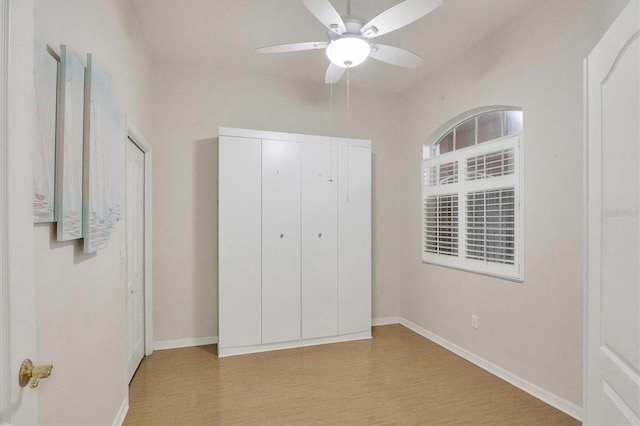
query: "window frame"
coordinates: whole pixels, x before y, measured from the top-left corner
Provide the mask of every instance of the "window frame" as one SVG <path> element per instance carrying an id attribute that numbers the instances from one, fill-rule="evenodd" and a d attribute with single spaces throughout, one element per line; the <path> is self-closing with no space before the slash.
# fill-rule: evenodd
<path id="1" fill-rule="evenodd" d="M 421 254 L 422 262 L 518 282 L 524 282 L 524 202 L 523 131 L 504 136 L 434 156 L 434 145 L 459 125 L 470 119 L 487 112 L 504 111 L 523 111 L 519 107 L 496 106 L 474 109 L 458 116 L 441 126 L 429 139 L 430 145 L 425 144 L 423 151 L 422 168 L 421 215 L 422 219 Z M 491 191 L 506 188 L 514 188 L 514 265 L 482 260 L 466 258 L 467 228 L 467 194 L 478 191 Z M 427 251 L 427 215 L 425 211 L 427 196 L 456 194 L 458 199 L 457 209 L 458 249 L 457 255 L 432 253 Z M 513 174 L 499 176 L 486 179 L 466 180 L 467 158 L 500 151 L 513 148 Z M 457 182 L 427 186 L 427 168 L 449 163 L 457 160 Z"/>

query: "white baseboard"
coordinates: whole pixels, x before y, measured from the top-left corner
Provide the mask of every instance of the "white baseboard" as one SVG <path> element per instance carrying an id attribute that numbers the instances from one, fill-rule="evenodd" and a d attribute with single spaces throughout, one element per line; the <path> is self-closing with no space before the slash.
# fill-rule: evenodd
<path id="1" fill-rule="evenodd" d="M 124 422 L 126 416 L 128 412 L 129 406 L 129 401 L 128 394 L 127 394 L 124 399 L 120 407 L 116 416 L 113 421 L 112 425 L 115 426 L 122 426 Z"/>
<path id="2" fill-rule="evenodd" d="M 196 338 L 180 339 L 172 340 L 154 341 L 154 350 L 160 350 L 181 348 L 213 344 L 218 344 L 218 336 L 213 336 L 211 337 Z"/>
<path id="3" fill-rule="evenodd" d="M 298 348 L 325 344 L 345 342 L 358 340 L 371 339 L 372 337 L 370 329 L 362 332 L 357 332 L 344 335 L 333 336 L 320 338 L 306 339 L 286 342 L 235 347 L 218 347 L 218 358 L 230 356 L 248 354 L 278 350 Z"/>
<path id="4" fill-rule="evenodd" d="M 443 347 L 460 356 L 470 362 L 515 386 L 533 396 L 554 407 L 579 421 L 582 421 L 583 411 L 581 407 L 558 396 L 486 360 L 425 329 L 410 321 L 400 317 L 400 324 Z"/>
<path id="5" fill-rule="evenodd" d="M 380 326 L 385 325 L 396 324 L 400 323 L 400 317 L 396 316 L 391 316 L 393 317 L 387 317 L 373 318 L 372 321 L 372 326 Z"/>
<path id="6" fill-rule="evenodd" d="M 211 336 L 213 337 L 194 338 L 154 341 L 153 344 L 153 350 L 162 350 L 198 346 L 212 344 L 218 344 L 219 340 L 218 336 Z M 376 326 L 394 324 L 399 324 L 401 321 L 400 317 L 395 316 L 393 317 L 372 318 L 372 326 Z"/>

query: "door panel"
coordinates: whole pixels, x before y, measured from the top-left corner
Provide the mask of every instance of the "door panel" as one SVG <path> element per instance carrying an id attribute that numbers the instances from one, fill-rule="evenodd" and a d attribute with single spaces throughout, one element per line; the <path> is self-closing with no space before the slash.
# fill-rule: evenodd
<path id="1" fill-rule="evenodd" d="M 300 176 L 300 145 L 295 142 L 268 140 L 262 140 L 262 147 L 262 335 L 262 343 L 271 343 L 301 339 L 301 293 L 300 289 L 301 269 L 300 237 L 301 229 L 300 206 L 301 189 Z"/>
<path id="2" fill-rule="evenodd" d="M 127 229 L 127 316 L 128 356 L 127 363 L 129 380 L 131 380 L 144 355 L 144 268 L 144 245 L 145 211 L 144 207 L 145 193 L 145 154 L 129 139 L 127 149 L 127 213 L 126 217 Z"/>
<path id="3" fill-rule="evenodd" d="M 631 1 L 587 59 L 588 108 L 588 197 L 587 322 L 586 385 L 585 424 L 640 424 L 640 418 L 640 172 L 640 35 L 640 10 L 638 2 Z"/>
<path id="4" fill-rule="evenodd" d="M 338 288 L 337 283 L 337 177 L 332 176 L 332 167 L 336 168 L 337 149 L 327 144 L 306 143 L 301 145 L 302 172 L 302 338 L 313 338 L 337 335 Z"/>
<path id="5" fill-rule="evenodd" d="M 339 318 L 339 334 L 367 331 L 371 328 L 371 186 L 371 152 L 370 148 L 340 146 L 338 156 L 338 208 L 339 250 L 338 256 Z"/>
<path id="6" fill-rule="evenodd" d="M 607 284 L 602 286 L 602 328 L 603 342 L 622 358 L 630 361 L 637 371 L 640 367 L 638 348 L 640 333 L 640 317 L 632 305 L 640 299 L 638 283 L 640 279 L 638 267 L 639 242 L 638 237 L 640 233 L 638 217 L 639 200 L 638 185 L 640 175 L 638 165 L 640 136 L 637 125 L 639 88 L 638 83 L 640 42 L 636 39 L 627 53 L 619 57 L 619 62 L 601 88 L 603 117 L 602 122 L 602 203 L 603 209 L 602 234 L 602 281 Z M 634 327 L 631 339 L 622 332 L 629 326 Z"/>
<path id="7" fill-rule="evenodd" d="M 221 136 L 219 142 L 219 249 L 219 348 L 261 344 L 261 165 L 261 139 Z"/>
<path id="8" fill-rule="evenodd" d="M 0 136 L 0 203 L 3 207 L 0 211 L 0 424 L 38 424 L 38 396 L 51 381 L 43 381 L 37 389 L 21 388 L 18 384 L 18 371 L 24 359 L 29 358 L 37 364 L 51 363 L 51 354 L 38 354 L 36 349 L 36 299 L 35 295 L 32 205 L 29 195 L 33 180 L 31 144 L 24 142 L 35 140 L 35 98 L 32 73 L 25 70 L 33 70 L 33 2 L 0 0 L 0 84 L 3 88 L 0 92 L 0 104 L 7 108 L 0 107 L 0 126 L 7 132 Z"/>

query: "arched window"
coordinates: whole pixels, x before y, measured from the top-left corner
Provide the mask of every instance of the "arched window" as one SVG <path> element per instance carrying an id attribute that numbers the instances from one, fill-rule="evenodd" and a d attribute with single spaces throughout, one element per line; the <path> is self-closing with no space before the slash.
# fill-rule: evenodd
<path id="1" fill-rule="evenodd" d="M 478 108 L 455 117 L 440 127 L 428 140 L 423 151 L 422 196 L 423 231 L 422 258 L 424 262 L 522 281 L 522 154 L 521 150 L 523 117 L 521 108 L 499 106 Z"/>

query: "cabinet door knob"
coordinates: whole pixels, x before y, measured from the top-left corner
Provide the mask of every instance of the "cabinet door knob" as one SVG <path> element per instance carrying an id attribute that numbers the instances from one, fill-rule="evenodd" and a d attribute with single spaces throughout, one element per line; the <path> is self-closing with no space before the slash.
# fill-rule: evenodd
<path id="1" fill-rule="evenodd" d="M 283 239 L 284 238 L 284 234 L 280 234 L 280 239 Z"/>
<path id="2" fill-rule="evenodd" d="M 318 238 L 321 238 L 322 237 L 322 233 L 319 233 L 318 236 Z"/>

